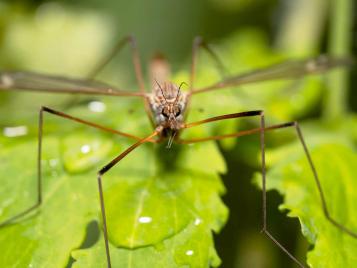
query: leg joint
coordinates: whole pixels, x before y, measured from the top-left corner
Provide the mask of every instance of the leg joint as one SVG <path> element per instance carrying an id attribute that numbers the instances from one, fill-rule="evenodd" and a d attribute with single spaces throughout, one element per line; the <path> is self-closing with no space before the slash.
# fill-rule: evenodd
<path id="1" fill-rule="evenodd" d="M 41 106 L 40 112 L 41 110 L 41 112 L 44 111 L 48 112 L 52 112 L 54 111 L 50 108 L 46 106 Z"/>
<path id="2" fill-rule="evenodd" d="M 257 110 L 253 111 L 249 111 L 240 113 L 237 114 L 243 115 L 240 117 L 249 116 L 264 116 L 264 111 L 262 110 Z"/>

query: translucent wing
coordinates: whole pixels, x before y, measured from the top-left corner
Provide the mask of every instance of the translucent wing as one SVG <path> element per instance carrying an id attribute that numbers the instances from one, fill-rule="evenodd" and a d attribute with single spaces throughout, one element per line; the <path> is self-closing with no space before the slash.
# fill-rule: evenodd
<path id="1" fill-rule="evenodd" d="M 144 93 L 136 92 L 124 91 L 107 84 L 101 82 L 90 80 L 69 78 L 58 76 L 47 75 L 31 72 L 0 72 L 0 90 L 13 90 L 36 91 L 41 91 L 59 93 L 74 93 L 98 95 L 130 96 L 139 96 L 144 97 Z"/>
<path id="2" fill-rule="evenodd" d="M 234 76 L 224 79 L 219 82 L 204 88 L 198 89 L 192 92 L 192 94 L 200 93 L 217 89 L 221 89 L 227 87 L 240 85 L 270 80 L 279 79 L 295 79 L 300 78 L 306 75 L 320 73 L 336 67 L 347 66 L 352 64 L 353 60 L 349 58 L 337 58 L 324 56 L 320 56 L 314 59 L 309 59 L 293 61 L 289 61 L 278 64 L 272 65 L 268 67 L 249 72 Z"/>

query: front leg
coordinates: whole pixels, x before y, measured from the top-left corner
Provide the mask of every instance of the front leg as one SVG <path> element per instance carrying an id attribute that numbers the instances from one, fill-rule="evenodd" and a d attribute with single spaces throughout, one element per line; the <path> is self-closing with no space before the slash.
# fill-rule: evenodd
<path id="1" fill-rule="evenodd" d="M 136 136 L 103 126 L 97 124 L 89 121 L 84 120 L 80 118 L 69 115 L 60 111 L 57 111 L 48 107 L 41 107 L 39 114 L 38 137 L 38 144 L 37 167 L 37 197 L 35 203 L 27 208 L 0 223 L 0 228 L 8 225 L 20 218 L 37 209 L 42 203 L 42 149 L 43 132 L 44 122 L 44 113 L 48 113 L 77 123 L 82 124 L 104 131 L 124 137 L 129 138 L 140 141 L 142 139 Z M 148 138 L 147 142 L 157 142 Z"/>
<path id="2" fill-rule="evenodd" d="M 107 261 L 108 268 L 112 267 L 111 266 L 111 263 L 109 245 L 107 227 L 105 209 L 104 195 L 103 194 L 102 179 L 103 175 L 107 172 L 114 166 L 131 152 L 138 147 L 143 144 L 150 141 L 152 138 L 158 135 L 162 132 L 162 128 L 158 127 L 152 134 L 145 138 L 140 140 L 131 146 L 115 158 L 101 169 L 98 173 L 98 186 L 99 194 L 101 209 L 103 225 L 104 238 L 105 242 L 106 253 Z"/>

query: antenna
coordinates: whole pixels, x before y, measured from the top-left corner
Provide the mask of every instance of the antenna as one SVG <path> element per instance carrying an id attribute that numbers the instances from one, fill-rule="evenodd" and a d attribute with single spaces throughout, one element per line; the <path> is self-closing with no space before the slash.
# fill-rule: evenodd
<path id="1" fill-rule="evenodd" d="M 176 103 L 178 100 L 178 98 L 180 94 L 182 85 L 185 84 L 187 86 L 188 86 L 186 82 L 181 82 L 181 84 L 179 86 L 177 95 L 174 103 Z"/>
<path id="2" fill-rule="evenodd" d="M 158 81 L 154 78 L 154 80 L 160 89 L 163 97 L 164 97 L 166 104 L 167 102 L 167 100 L 164 93 L 162 88 Z"/>

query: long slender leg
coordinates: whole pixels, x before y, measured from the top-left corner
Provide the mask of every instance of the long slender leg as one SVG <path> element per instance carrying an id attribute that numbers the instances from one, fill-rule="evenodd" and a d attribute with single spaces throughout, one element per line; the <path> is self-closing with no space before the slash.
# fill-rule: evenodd
<path id="1" fill-rule="evenodd" d="M 35 204 L 24 210 L 7 219 L 0 223 L 0 228 L 10 224 L 14 221 L 26 215 L 32 211 L 39 207 L 42 202 L 42 190 L 41 159 L 42 144 L 43 122 L 43 111 L 42 106 L 39 113 L 38 138 L 38 147 L 37 168 L 38 171 L 37 176 L 37 199 L 35 203 Z"/>
<path id="2" fill-rule="evenodd" d="M 87 78 L 94 79 L 105 67 L 123 48 L 126 44 L 130 44 L 132 51 L 132 56 L 135 72 L 138 82 L 140 89 L 140 90 L 145 91 L 144 81 L 143 79 L 142 70 L 139 58 L 139 55 L 137 50 L 135 38 L 132 36 L 126 36 L 118 41 L 117 43 L 113 48 L 93 69 L 87 76 Z"/>
<path id="3" fill-rule="evenodd" d="M 322 186 L 312 159 L 306 144 L 301 130 L 297 121 L 291 122 L 265 127 L 264 124 L 264 117 L 262 114 L 261 127 L 253 129 L 242 131 L 236 133 L 209 137 L 183 140 L 181 139 L 176 142 L 183 144 L 188 144 L 213 140 L 221 140 L 227 138 L 239 137 L 258 133 L 262 133 L 262 128 L 264 131 L 270 131 L 276 129 L 281 129 L 290 127 L 294 127 L 301 143 L 313 174 L 315 183 L 317 187 L 322 204 L 323 211 L 326 218 L 337 228 L 354 238 L 357 238 L 357 234 L 332 218 L 329 212 Z M 304 267 L 302 263 L 297 260 L 282 244 L 280 244 L 268 230 L 267 225 L 266 196 L 266 173 L 265 162 L 264 135 L 261 134 L 262 170 L 262 195 L 263 205 L 262 203 L 263 211 L 263 225 L 262 232 L 278 246 L 283 251 L 300 267 Z M 187 128 L 214 121 L 221 120 L 228 118 L 235 118 L 230 115 L 226 115 L 224 116 L 208 119 L 186 125 Z"/>
<path id="4" fill-rule="evenodd" d="M 293 256 L 275 237 L 269 233 L 267 226 L 267 209 L 266 186 L 266 174 L 265 151 L 265 137 L 264 133 L 267 128 L 265 126 L 264 111 L 253 111 L 251 112 L 242 112 L 243 116 L 238 117 L 243 117 L 247 116 L 252 115 L 260 115 L 261 118 L 260 123 L 260 128 L 225 135 L 203 138 L 188 140 L 179 140 L 179 143 L 192 143 L 213 140 L 218 140 L 230 137 L 237 137 L 251 134 L 260 132 L 261 159 L 262 163 L 262 232 L 271 240 L 299 266 L 304 268 L 304 265 Z M 233 118 L 237 118 L 236 114 L 230 114 L 212 118 L 211 118 L 186 125 L 186 128 L 188 128 L 214 121 L 223 120 Z M 243 114 L 248 113 L 247 115 Z"/>
<path id="5" fill-rule="evenodd" d="M 102 168 L 98 173 L 98 186 L 100 201 L 102 216 L 103 224 L 103 228 L 105 243 L 106 253 L 108 268 L 109 268 L 111 267 L 111 263 L 109 245 L 107 230 L 106 218 L 105 209 L 104 198 L 102 186 L 102 176 L 107 172 L 114 166 L 131 152 L 142 144 L 148 142 L 154 137 L 158 135 L 162 130 L 162 128 L 158 127 L 151 135 L 138 141 L 123 152 Z"/>
<path id="6" fill-rule="evenodd" d="M 194 83 L 196 71 L 197 62 L 198 54 L 199 49 L 202 48 L 206 50 L 215 62 L 217 66 L 222 74 L 225 73 L 225 69 L 223 64 L 219 57 L 213 49 L 199 36 L 198 36 L 194 39 L 192 47 L 192 58 L 191 62 L 190 79 L 189 84 L 190 92 L 191 94 L 194 88 Z"/>
<path id="7" fill-rule="evenodd" d="M 297 260 L 293 255 L 270 234 L 267 228 L 267 210 L 266 187 L 266 175 L 265 152 L 265 129 L 266 131 L 265 125 L 264 112 L 260 110 L 256 111 L 251 111 L 225 115 L 221 116 L 214 117 L 184 125 L 183 128 L 185 129 L 208 123 L 222 120 L 255 116 L 260 116 L 260 128 L 257 129 L 244 131 L 226 135 L 209 137 L 205 138 L 201 138 L 189 140 L 184 140 L 180 139 L 176 142 L 183 144 L 222 139 L 230 137 L 235 137 L 247 135 L 259 132 L 260 134 L 261 155 L 262 163 L 262 227 L 263 225 L 262 232 L 270 239 L 282 250 L 298 265 L 301 267 L 304 267 L 302 263 Z"/>
<path id="8" fill-rule="evenodd" d="M 139 54 L 137 47 L 135 38 L 129 35 L 119 40 L 119 41 L 108 55 L 88 74 L 87 78 L 95 78 L 105 67 L 121 50 L 127 43 L 131 46 L 133 66 L 134 65 L 135 74 L 139 87 L 141 93 L 145 93 L 145 86 Z M 147 98 L 144 98 L 145 111 L 147 114 L 151 124 L 154 126 L 154 121 L 151 114 L 150 109 L 149 103 Z"/>
<path id="9" fill-rule="evenodd" d="M 202 48 L 207 51 L 210 56 L 212 57 L 221 73 L 221 74 L 225 74 L 225 69 L 223 64 L 219 57 L 211 47 L 199 36 L 198 36 L 194 39 L 192 47 L 192 56 L 190 74 L 189 87 L 189 91 L 188 93 L 189 97 L 186 106 L 186 112 L 184 117 L 185 119 L 188 117 L 188 113 L 191 99 L 190 95 L 194 94 L 194 85 L 196 74 L 197 61 L 199 49 Z"/>
<path id="10" fill-rule="evenodd" d="M 335 226 L 342 231 L 346 233 L 355 238 L 357 238 L 357 233 L 352 231 L 336 221 L 336 220 L 332 218 L 330 214 L 328 209 L 327 204 L 320 180 L 319 180 L 317 172 L 311 156 L 308 149 L 306 144 L 300 127 L 297 121 L 292 122 L 288 122 L 267 127 L 263 128 L 265 132 L 277 129 L 281 129 L 290 127 L 294 127 L 301 143 L 313 174 L 316 185 L 318 189 L 320 198 L 322 203 L 323 212 L 327 219 Z M 239 137 L 253 134 L 261 132 L 261 128 L 256 128 L 254 129 L 246 130 L 231 134 L 222 135 L 203 138 L 190 139 L 182 140 L 178 140 L 179 143 L 184 144 L 188 144 L 207 141 L 214 140 L 221 140 L 227 138 Z"/>
<path id="11" fill-rule="evenodd" d="M 122 132 L 109 128 L 87 121 L 81 119 L 52 109 L 47 107 L 41 107 L 39 114 L 38 137 L 38 149 L 37 168 L 38 172 L 37 177 L 37 199 L 35 204 L 0 223 L 0 228 L 11 223 L 16 220 L 26 215 L 40 206 L 42 202 L 42 168 L 41 164 L 42 154 L 42 148 L 43 126 L 43 113 L 45 112 L 67 119 L 96 128 L 100 130 L 108 132 L 125 137 L 134 139 L 139 141 L 142 139 L 133 135 Z M 156 142 L 153 140 L 148 138 L 147 142 Z"/>

